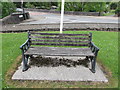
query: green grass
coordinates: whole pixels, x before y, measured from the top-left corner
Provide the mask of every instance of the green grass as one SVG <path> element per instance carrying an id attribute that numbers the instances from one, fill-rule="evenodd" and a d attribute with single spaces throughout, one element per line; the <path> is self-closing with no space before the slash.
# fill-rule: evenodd
<path id="1" fill-rule="evenodd" d="M 3 74 L 2 72 L 3 77 L 3 79 L 5 75 L 10 66 L 12 65 L 15 60 L 15 58 L 17 58 L 21 53 L 21 52 L 19 48 L 22 43 L 24 43 L 27 38 L 27 35 L 23 33 L 21 34 L 17 33 L 19 34 L 16 33 L 14 34 L 2 34 L 2 57 L 3 69 L 2 70 Z"/>
<path id="2" fill-rule="evenodd" d="M 0 14 L 0 19 L 2 19 L 2 16 Z"/>
<path id="3" fill-rule="evenodd" d="M 2 36 L 0 34 L 0 90 L 2 87 L 2 80 L 1 82 L 2 78 Z"/>
<path id="4" fill-rule="evenodd" d="M 112 72 L 112 79 L 115 80 L 117 80 L 118 76 L 118 45 L 118 32 L 113 32 L 97 31 L 66 31 L 63 33 L 87 33 L 92 32 L 93 34 L 93 41 L 100 49 L 99 53 L 98 54 L 98 61 L 102 63 L 103 67 L 104 66 Z M 5 79 L 6 72 L 8 71 L 11 66 L 15 61 L 18 56 L 21 55 L 21 52 L 19 48 L 21 44 L 23 44 L 27 38 L 27 34 L 25 33 L 11 33 L 9 34 L 5 33 L 7 34 L 2 34 L 2 55 L 3 73 L 3 87 L 24 87 L 24 85 L 20 84 L 21 86 L 10 85 L 8 83 Z M 40 81 L 39 83 L 38 81 L 39 85 L 37 84 L 36 85 L 31 82 L 32 83 L 26 81 L 27 85 L 31 87 L 33 86 L 36 87 L 43 87 L 41 85 L 42 85 L 46 87 L 46 85 L 48 85 L 49 88 L 51 84 L 51 87 L 60 87 L 62 86 L 65 87 L 93 87 L 89 85 L 88 85 L 76 84 L 74 85 L 68 84 L 65 82 L 62 83 L 61 81 L 59 84 L 54 82 L 55 83 L 50 83 L 50 85 L 47 84 L 43 83 L 40 85 Z M 103 87 L 117 87 L 117 82 L 117 81 L 113 82 L 115 83 Z M 96 87 L 101 87 L 99 86 L 93 86 Z M 60 85 L 60 84 L 61 82 L 61 86 Z M 20 83 L 19 81 L 18 83 Z M 36 83 L 38 82 L 34 82 Z M 116 86 L 114 86 L 115 84 Z"/>
<path id="5" fill-rule="evenodd" d="M 115 10 L 112 10 L 108 13 L 103 14 L 103 16 L 107 16 L 114 15 L 115 14 Z"/>
<path id="6" fill-rule="evenodd" d="M 3 65 L 3 72 L 6 72 L 7 70 L 17 57 L 18 56 L 21 54 L 20 48 L 19 48 L 21 44 L 23 44 L 27 38 L 27 35 L 23 33 L 21 34 L 17 33 L 19 34 L 16 33 L 14 34 L 2 34 L 2 50 L 3 48 L 2 53 L 2 58 L 4 65 L 5 63 L 5 69 Z"/>

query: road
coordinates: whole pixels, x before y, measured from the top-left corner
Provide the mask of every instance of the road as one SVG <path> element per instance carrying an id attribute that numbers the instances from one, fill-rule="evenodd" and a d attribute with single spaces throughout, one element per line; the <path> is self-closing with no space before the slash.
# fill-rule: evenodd
<path id="1" fill-rule="evenodd" d="M 64 23 L 118 23 L 118 17 L 106 16 L 86 16 L 72 15 L 64 15 L 64 21 L 63 19 Z M 56 23 L 60 23 L 60 14 L 47 13 L 41 12 L 37 12 L 29 11 L 31 19 L 27 20 L 26 20 L 20 24 L 47 24 Z"/>

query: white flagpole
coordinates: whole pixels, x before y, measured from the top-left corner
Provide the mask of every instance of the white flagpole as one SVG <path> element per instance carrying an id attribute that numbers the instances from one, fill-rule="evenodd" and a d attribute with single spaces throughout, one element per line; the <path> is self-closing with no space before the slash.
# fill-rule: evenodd
<path id="1" fill-rule="evenodd" d="M 61 16 L 60 29 L 60 33 L 64 32 L 63 31 L 63 22 L 64 10 L 64 0 L 62 0 L 61 11 Z"/>
<path id="2" fill-rule="evenodd" d="M 23 2 L 23 0 L 21 0 L 21 7 L 23 10 L 23 15 L 24 13 Z"/>
<path id="3" fill-rule="evenodd" d="M 23 0 L 21 0 L 21 8 L 23 8 Z"/>

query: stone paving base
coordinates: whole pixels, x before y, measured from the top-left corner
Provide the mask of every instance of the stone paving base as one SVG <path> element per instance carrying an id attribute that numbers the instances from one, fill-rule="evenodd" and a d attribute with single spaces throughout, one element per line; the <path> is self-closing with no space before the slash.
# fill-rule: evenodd
<path id="1" fill-rule="evenodd" d="M 118 31 L 118 24 L 114 23 L 108 23 L 110 24 L 104 23 L 64 23 L 64 29 L 69 30 L 69 29 L 76 30 L 83 30 L 81 29 L 85 30 L 89 30 L 102 31 Z M 27 25 L 14 24 L 4 25 L 3 25 L 1 30 L 0 31 L 1 32 L 27 32 L 28 30 L 32 31 L 32 30 L 36 31 L 34 30 L 40 30 L 45 29 L 43 31 L 50 29 L 52 30 L 56 30 L 57 29 L 59 31 L 60 24 L 54 23 L 52 24 L 33 24 L 29 25 L 31 24 Z"/>
<path id="2" fill-rule="evenodd" d="M 108 82 L 108 79 L 107 79 L 102 71 L 98 65 L 97 63 L 96 68 L 96 73 L 92 73 L 89 69 L 89 68 L 82 66 L 82 65 L 74 67 L 59 66 L 57 67 L 48 67 L 42 66 L 44 67 L 31 66 L 27 71 L 23 72 L 22 71 L 22 65 L 19 67 L 18 68 L 14 74 L 12 78 L 14 80 L 50 80 L 55 81 L 53 80 L 62 81 L 93 81 L 104 82 Z"/>

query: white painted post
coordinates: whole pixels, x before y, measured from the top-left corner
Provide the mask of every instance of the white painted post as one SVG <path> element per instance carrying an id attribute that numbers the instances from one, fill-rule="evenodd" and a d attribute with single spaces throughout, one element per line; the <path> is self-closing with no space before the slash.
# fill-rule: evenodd
<path id="1" fill-rule="evenodd" d="M 23 0 L 21 0 L 21 8 L 23 8 Z"/>
<path id="2" fill-rule="evenodd" d="M 24 14 L 24 9 L 23 4 L 23 0 L 21 0 L 21 7 L 23 11 L 22 13 Z"/>
<path id="3" fill-rule="evenodd" d="M 60 33 L 64 32 L 63 31 L 63 22 L 64 10 L 64 0 L 62 0 L 61 11 L 61 16 L 60 29 Z"/>

